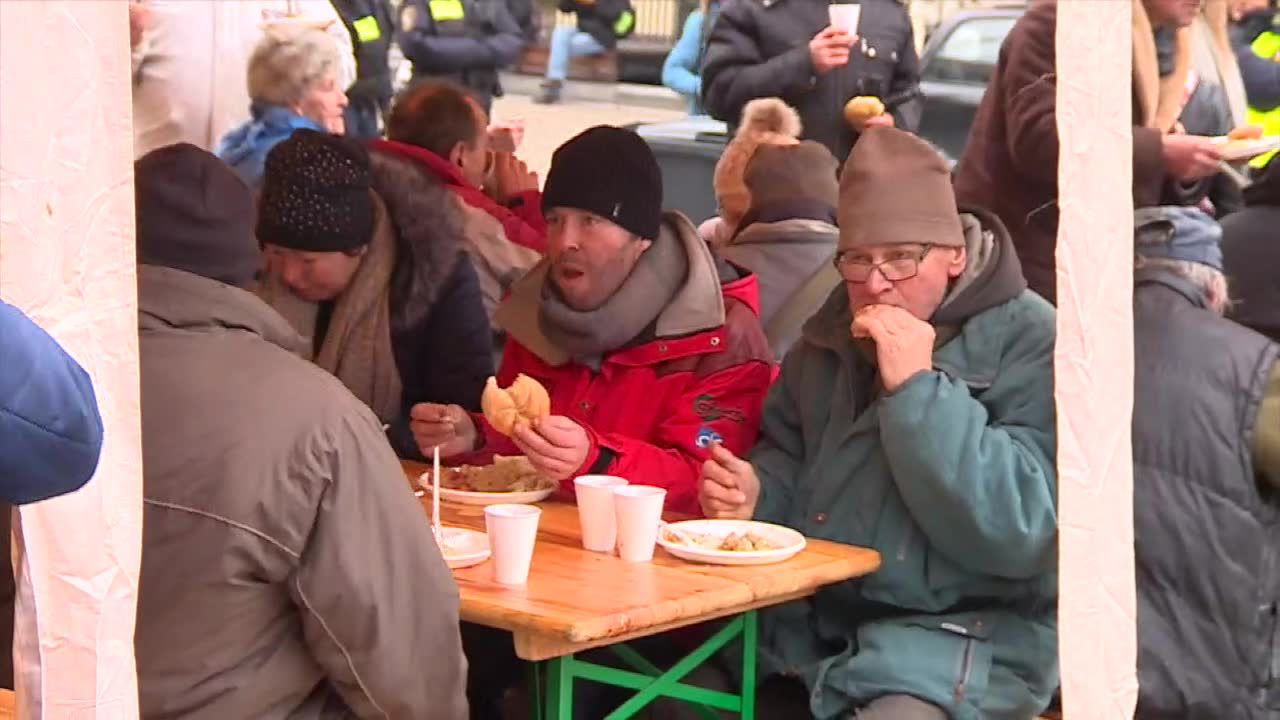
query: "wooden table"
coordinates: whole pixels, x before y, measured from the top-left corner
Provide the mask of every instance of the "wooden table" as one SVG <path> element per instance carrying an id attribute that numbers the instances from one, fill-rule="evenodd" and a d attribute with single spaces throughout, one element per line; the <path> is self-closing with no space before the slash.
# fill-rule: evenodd
<path id="1" fill-rule="evenodd" d="M 0 689 L 0 720 L 10 720 L 16 717 L 16 701 L 14 691 Z"/>
<path id="2" fill-rule="evenodd" d="M 732 567 L 689 563 L 657 550 L 652 563 L 628 563 L 617 557 L 583 550 L 576 506 L 557 502 L 541 503 L 542 513 L 528 584 L 514 589 L 493 582 L 491 562 L 454 572 L 461 594 L 461 614 L 464 620 L 512 632 L 517 654 L 526 661 L 549 661 L 550 688 L 546 714 L 554 718 L 570 718 L 573 679 L 580 678 L 641 690 L 637 697 L 608 718 L 627 718 L 660 694 L 739 712 L 745 718 L 754 717 L 754 697 L 756 610 L 814 594 L 817 588 L 875 572 L 881 559 L 873 550 L 810 539 L 805 550 L 784 563 L 761 566 Z M 577 652 L 603 646 L 620 647 L 620 643 L 711 620 L 735 616 L 728 625 L 688 658 L 665 674 L 626 650 L 617 653 L 639 672 L 631 673 L 574 659 Z M 721 647 L 740 636 L 747 645 L 742 697 L 682 685 L 678 680 Z M 483 508 L 441 503 L 442 521 L 447 525 L 484 530 Z M 428 468 L 406 461 L 404 470 L 412 483 Z M 430 495 L 421 498 L 429 516 Z"/>

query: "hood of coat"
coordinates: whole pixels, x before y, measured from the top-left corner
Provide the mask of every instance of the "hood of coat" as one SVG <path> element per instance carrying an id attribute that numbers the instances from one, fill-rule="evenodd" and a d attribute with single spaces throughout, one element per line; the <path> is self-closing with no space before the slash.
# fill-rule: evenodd
<path id="1" fill-rule="evenodd" d="M 936 327 L 960 327 L 971 318 L 1017 297 L 1027 288 L 1011 237 L 998 217 L 984 210 L 961 208 L 961 223 L 965 234 L 967 263 L 963 273 L 953 281 L 942 303 L 929 322 Z M 806 323 L 803 333 L 805 339 L 822 347 L 839 349 L 852 344 L 849 329 L 852 321 L 846 289 L 842 283 L 831 294 L 821 310 Z"/>
<path id="2" fill-rule="evenodd" d="M 254 103 L 251 107 L 251 120 L 228 132 L 220 142 L 217 155 L 229 165 L 234 166 L 240 165 L 260 154 L 262 161 L 272 147 L 287 138 L 297 129 L 308 129 L 324 132 L 324 128 L 312 120 L 282 106 Z"/>
<path id="3" fill-rule="evenodd" d="M 309 357 L 309 346 L 283 316 L 251 292 L 183 271 L 159 266 L 139 265 L 138 273 L 139 328 L 141 332 L 176 330 L 199 333 L 246 332 L 259 336 L 270 343 L 302 357 Z"/>
<path id="4" fill-rule="evenodd" d="M 419 325 L 429 313 L 465 253 L 463 241 L 465 221 L 447 186 L 434 174 L 395 154 L 374 150 L 370 154 L 371 186 L 386 206 L 388 219 L 395 229 L 397 259 L 391 289 L 392 330 L 401 330 Z"/>
<path id="5" fill-rule="evenodd" d="M 687 256 L 688 269 L 685 279 L 666 306 L 659 311 L 652 325 L 652 339 L 677 338 L 719 328 L 725 323 L 725 304 L 722 281 L 742 280 L 733 268 L 721 267 L 689 219 L 678 212 L 665 212 L 657 242 L 677 244 Z M 550 261 L 545 259 L 513 285 L 510 296 L 498 309 L 495 320 L 511 337 L 550 365 L 559 366 L 571 361 L 570 354 L 553 343 L 542 330 L 538 317 Z"/>

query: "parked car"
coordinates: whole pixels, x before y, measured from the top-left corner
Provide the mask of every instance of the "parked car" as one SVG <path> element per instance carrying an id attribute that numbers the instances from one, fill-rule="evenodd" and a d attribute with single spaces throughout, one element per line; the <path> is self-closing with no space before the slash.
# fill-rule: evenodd
<path id="1" fill-rule="evenodd" d="M 930 33 L 921 56 L 921 89 L 926 97 L 919 135 L 934 144 L 952 165 L 962 155 L 976 111 L 995 68 L 1003 41 L 1023 11 L 1019 9 L 985 9 L 956 13 Z M 662 168 L 666 191 L 664 201 L 668 208 L 683 211 L 697 222 L 717 214 L 712 184 L 715 165 L 728 139 L 726 124 L 703 116 L 671 122 L 640 124 L 632 126 L 652 147 Z"/>
<path id="2" fill-rule="evenodd" d="M 994 71 L 1003 41 L 1023 11 L 1011 9 L 967 11 L 955 14 L 931 33 L 921 57 L 921 88 L 926 100 L 918 134 L 933 143 L 953 163 L 961 157 L 976 111 Z"/>

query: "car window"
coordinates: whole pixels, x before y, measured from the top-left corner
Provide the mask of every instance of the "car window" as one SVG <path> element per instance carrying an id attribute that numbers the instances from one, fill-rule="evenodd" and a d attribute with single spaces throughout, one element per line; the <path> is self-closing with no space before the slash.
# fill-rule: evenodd
<path id="1" fill-rule="evenodd" d="M 943 41 L 923 71 L 924 80 L 986 85 L 990 79 L 997 62 L 1000 48 L 1006 36 L 1016 21 L 1015 17 L 980 17 L 966 20 L 955 26 Z"/>

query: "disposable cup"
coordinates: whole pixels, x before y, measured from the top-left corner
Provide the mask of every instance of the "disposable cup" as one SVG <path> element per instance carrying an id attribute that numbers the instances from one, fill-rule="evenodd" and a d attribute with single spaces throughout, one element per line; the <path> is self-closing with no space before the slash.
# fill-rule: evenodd
<path id="1" fill-rule="evenodd" d="M 491 549 L 494 579 L 497 583 L 505 585 L 525 585 L 527 581 L 541 513 L 541 509 L 533 505 L 510 504 L 498 504 L 485 507 L 486 529 Z"/>
<path id="2" fill-rule="evenodd" d="M 630 485 L 613 488 L 617 529 L 617 543 L 619 555 L 622 559 L 631 562 L 649 562 L 653 556 L 666 493 L 665 489 L 649 486 Z"/>
<path id="3" fill-rule="evenodd" d="M 831 26 L 851 34 L 857 34 L 860 17 L 861 7 L 859 3 L 841 3 L 829 5 L 829 17 Z"/>
<path id="4" fill-rule="evenodd" d="M 619 477 L 603 475 L 585 475 L 575 479 L 575 489 L 584 549 L 595 552 L 612 553 L 615 547 L 617 532 L 614 493 L 614 489 L 628 484 L 627 480 Z"/>

